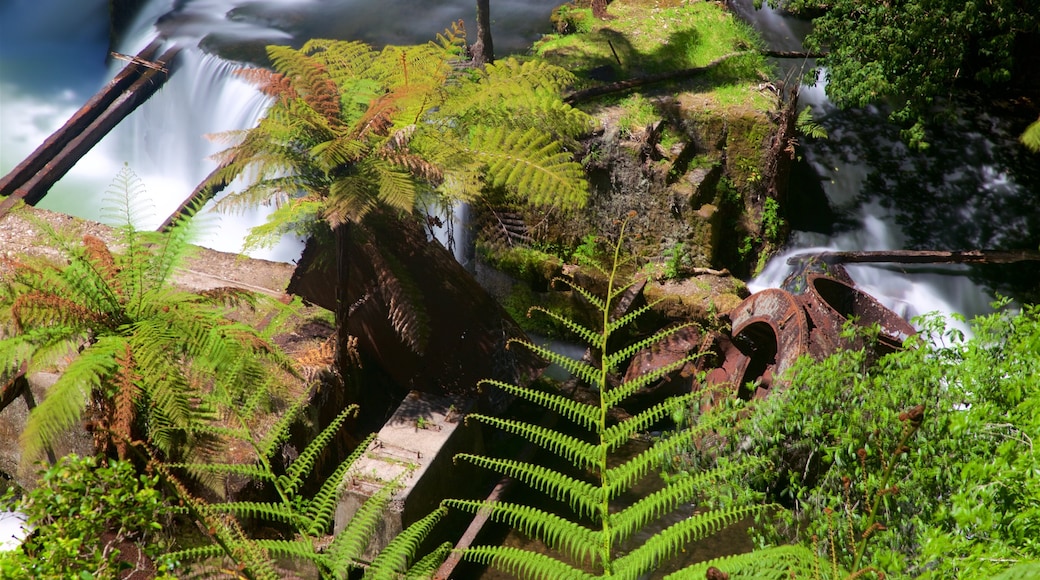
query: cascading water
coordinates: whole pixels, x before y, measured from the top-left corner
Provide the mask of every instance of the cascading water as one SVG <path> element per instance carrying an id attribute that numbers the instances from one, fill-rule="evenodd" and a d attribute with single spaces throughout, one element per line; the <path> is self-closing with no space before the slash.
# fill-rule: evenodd
<path id="1" fill-rule="evenodd" d="M 153 0 L 146 2 L 115 51 L 134 55 L 159 34 L 169 44 L 182 46 L 179 67 L 162 89 L 119 125 L 49 192 L 38 206 L 98 220 L 106 188 L 125 162 L 140 178 L 155 207 L 153 222 L 138 224 L 141 228 L 157 226 L 217 165 L 209 157 L 227 145 L 208 141 L 206 135 L 253 126 L 267 104 L 257 91 L 231 73 L 242 64 L 224 59 L 250 60 L 260 57 L 266 44 L 299 44 L 314 37 L 359 39 L 375 44 L 427 42 L 457 19 L 472 23 L 476 5 L 470 0 L 430 3 L 413 0 L 273 0 L 263 3 L 244 0 Z M 0 7 L 0 123 L 0 173 L 9 172 L 125 64 L 118 59 L 106 70 L 109 24 L 106 0 L 87 0 L 70 5 L 62 0 L 15 0 Z M 493 7 L 495 46 L 500 54 L 524 49 L 545 29 L 556 0 L 536 0 L 528 2 L 497 2 Z M 217 225 L 210 222 L 200 244 L 236 253 L 247 230 L 265 219 L 267 207 L 234 215 L 219 214 Z M 286 240 L 273 250 L 254 252 L 254 256 L 290 262 L 299 256 L 299 240 Z"/>
<path id="2" fill-rule="evenodd" d="M 830 133 L 827 139 L 805 141 L 800 151 L 814 174 L 809 180 L 792 181 L 792 199 L 817 186 L 826 194 L 797 212 L 837 217 L 837 223 L 796 223 L 786 251 L 774 258 L 748 286 L 753 290 L 779 286 L 795 269 L 786 262 L 791 256 L 826 251 L 916 249 L 970 249 L 1029 248 L 1029 219 L 1036 219 L 1036 209 L 1021 213 L 1031 197 L 1027 188 L 1016 183 L 1014 140 L 1002 121 L 976 111 L 963 113 L 959 122 L 950 124 L 927 151 L 911 151 L 899 140 L 898 129 L 887 122 L 885 112 L 873 107 L 855 111 L 840 111 L 824 96 L 825 72 L 814 86 L 801 86 L 799 107 L 812 106 L 813 117 Z M 967 267 L 952 266 L 868 265 L 846 265 L 846 269 L 859 287 L 905 318 L 932 312 L 972 316 L 989 311 L 994 296 L 986 285 L 978 282 Z M 807 31 L 805 24 L 768 9 L 752 10 L 750 0 L 737 2 L 738 10 L 782 50 L 801 50 L 798 35 Z M 811 66 L 811 61 L 795 65 Z"/>

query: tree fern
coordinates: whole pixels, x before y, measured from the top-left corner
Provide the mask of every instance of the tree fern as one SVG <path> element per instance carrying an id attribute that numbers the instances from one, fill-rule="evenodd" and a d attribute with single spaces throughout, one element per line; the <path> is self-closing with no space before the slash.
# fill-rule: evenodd
<path id="1" fill-rule="evenodd" d="M 115 221 L 115 238 L 121 252 L 112 252 L 103 241 L 90 235 L 77 239 L 28 214 L 46 241 L 60 253 L 60 263 L 44 257 L 21 256 L 0 281 L 0 368 L 15 368 L 26 362 L 29 373 L 57 368 L 62 374 L 31 414 L 21 438 L 26 462 L 32 461 L 65 430 L 89 418 L 102 451 L 111 446 L 117 455 L 126 455 L 128 441 L 141 440 L 173 458 L 188 451 L 205 425 L 215 422 L 223 405 L 240 405 L 258 392 L 276 392 L 293 372 L 289 361 L 255 329 L 226 317 L 236 307 L 248 307 L 257 300 L 241 291 L 191 293 L 172 286 L 171 277 L 190 251 L 189 221 L 181 220 L 166 235 L 137 231 L 133 222 L 139 215 L 140 180 L 125 166 L 109 190 L 109 200 L 123 207 L 108 209 L 105 214 Z M 90 401 L 100 402 L 97 412 L 85 418 Z M 270 308 L 283 308 L 272 300 Z"/>
<path id="2" fill-rule="evenodd" d="M 612 410 L 649 382 L 641 377 L 616 384 L 613 378 L 622 364 L 639 350 L 658 344 L 680 329 L 666 329 L 622 348 L 610 348 L 619 333 L 647 308 L 636 308 L 631 315 L 617 312 L 617 306 L 625 297 L 629 286 L 620 283 L 621 245 L 620 237 L 607 276 L 606 297 L 597 296 L 572 282 L 566 282 L 598 309 L 602 326 L 594 331 L 559 314 L 549 313 L 570 328 L 591 347 L 596 362 L 573 361 L 563 366 L 576 372 L 576 378 L 600 396 L 597 404 L 578 403 L 556 393 L 492 381 L 484 383 L 542 406 L 573 426 L 567 431 L 517 420 L 476 414 L 467 418 L 504 430 L 537 445 L 547 453 L 562 459 L 572 470 L 563 470 L 519 460 L 464 453 L 455 457 L 513 478 L 571 510 L 556 513 L 529 505 L 448 500 L 445 505 L 472 512 L 484 510 L 493 518 L 545 543 L 553 552 L 542 555 L 514 548 L 478 546 L 464 550 L 463 558 L 486 564 L 520 578 L 640 578 L 684 550 L 686 546 L 767 508 L 760 505 L 736 505 L 704 511 L 693 510 L 714 487 L 764 463 L 755 459 L 663 481 L 660 489 L 623 508 L 616 501 L 683 451 L 714 435 L 721 423 L 734 420 L 733 413 L 710 414 L 692 427 L 663 432 L 654 442 L 626 460 L 616 461 L 619 450 L 664 419 L 687 412 L 704 394 L 694 392 L 670 398 L 615 423 L 608 419 Z M 636 535 L 677 511 L 692 513 L 651 534 L 648 539 L 634 546 Z M 697 357 L 690 356 L 676 364 L 647 374 L 656 380 Z M 520 343 L 556 361 L 560 358 L 530 343 Z"/>

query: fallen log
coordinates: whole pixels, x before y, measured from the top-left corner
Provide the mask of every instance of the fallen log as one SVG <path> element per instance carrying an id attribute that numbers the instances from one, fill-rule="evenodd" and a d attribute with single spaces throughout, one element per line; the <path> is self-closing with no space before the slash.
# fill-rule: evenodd
<path id="1" fill-rule="evenodd" d="M 136 80 L 140 77 L 140 68 L 135 65 L 128 65 L 123 68 L 112 80 L 81 107 L 63 126 L 50 136 L 31 154 L 8 173 L 0 179 L 0 195 L 8 196 L 42 169 L 48 160 L 56 155 L 84 128 L 106 109 Z M 155 40 L 134 57 L 143 61 L 153 58 L 161 46 L 160 40 Z"/>
<path id="2" fill-rule="evenodd" d="M 94 146 L 121 121 L 158 90 L 167 79 L 169 73 L 163 71 L 179 52 L 180 47 L 174 47 L 163 53 L 158 60 L 159 66 L 146 68 L 132 62 L 123 70 L 132 69 L 119 84 L 102 90 L 103 96 L 84 105 L 74 116 L 23 163 L 25 167 L 5 182 L 7 198 L 0 202 L 0 215 L 4 214 L 19 201 L 32 205 L 38 203 L 52 186 L 62 177 Z M 124 85 L 128 78 L 130 85 Z"/>
<path id="3" fill-rule="evenodd" d="M 684 79 L 706 73 L 733 57 L 750 54 L 755 51 L 741 51 L 726 54 L 703 66 L 642 76 L 588 88 L 574 92 L 564 97 L 564 101 L 570 105 L 608 94 L 625 91 L 644 86 L 659 83 Z M 826 54 L 822 52 L 802 52 L 763 50 L 757 52 L 763 56 L 777 58 L 817 58 Z"/>
<path id="4" fill-rule="evenodd" d="M 804 254 L 788 258 L 787 262 L 792 265 L 809 260 L 818 260 L 828 264 L 886 262 L 918 264 L 958 263 L 965 264 L 999 264 L 1023 261 L 1040 261 L 1040 252 L 1028 250 L 1015 250 L 1009 251 L 987 250 L 949 251 L 937 250 L 885 250 L 883 251 L 839 251 Z"/>
<path id="5" fill-rule="evenodd" d="M 197 205 L 200 207 L 216 196 L 229 184 L 225 181 L 215 179 L 219 172 L 226 168 L 233 160 L 229 160 L 221 164 L 208 175 L 178 207 L 169 215 L 156 230 L 166 232 L 181 218 L 189 214 L 191 208 Z"/>

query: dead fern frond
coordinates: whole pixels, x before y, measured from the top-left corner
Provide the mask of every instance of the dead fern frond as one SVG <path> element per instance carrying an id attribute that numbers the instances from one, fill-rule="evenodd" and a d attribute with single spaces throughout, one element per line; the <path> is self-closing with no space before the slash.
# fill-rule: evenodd
<path id="1" fill-rule="evenodd" d="M 298 98 L 298 94 L 287 76 L 283 74 L 262 68 L 245 68 L 234 71 L 235 74 L 254 86 L 264 95 L 283 101 Z"/>
<path id="2" fill-rule="evenodd" d="M 133 427 L 137 416 L 136 407 L 142 392 L 138 384 L 142 377 L 137 372 L 130 344 L 126 343 L 123 351 L 116 356 L 117 367 L 112 380 L 112 386 L 115 391 L 113 396 L 112 415 L 110 422 L 111 434 L 119 459 L 127 459 L 128 443 L 134 439 Z"/>

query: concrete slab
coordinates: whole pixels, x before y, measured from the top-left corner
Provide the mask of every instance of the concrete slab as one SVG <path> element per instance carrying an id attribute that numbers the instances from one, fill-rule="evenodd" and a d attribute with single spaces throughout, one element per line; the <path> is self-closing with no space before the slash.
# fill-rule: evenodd
<path id="1" fill-rule="evenodd" d="M 452 458 L 459 452 L 480 452 L 481 442 L 478 428 L 465 426 L 461 419 L 474 403 L 470 400 L 411 391 L 347 475 L 345 488 L 335 515 L 334 532 L 339 534 L 365 501 L 390 482 L 398 481 L 401 487 L 395 494 L 366 552 L 366 558 L 372 558 L 395 536 L 408 526 L 430 513 L 444 497 L 463 497 L 468 490 L 460 489 L 460 480 Z"/>

